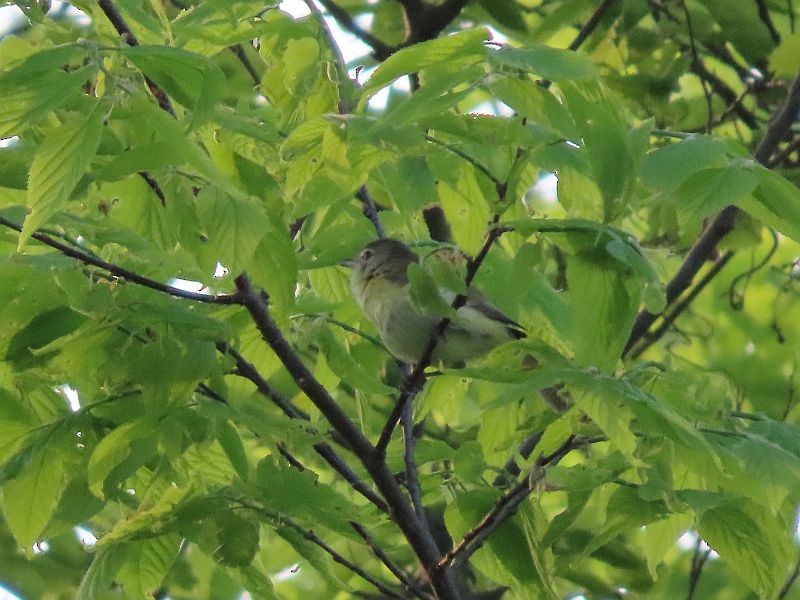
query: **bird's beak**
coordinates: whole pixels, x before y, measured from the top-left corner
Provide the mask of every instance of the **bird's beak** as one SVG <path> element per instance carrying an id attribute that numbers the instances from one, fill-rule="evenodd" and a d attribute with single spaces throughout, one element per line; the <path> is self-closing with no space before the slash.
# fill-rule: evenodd
<path id="1" fill-rule="evenodd" d="M 356 262 L 352 259 L 347 259 L 338 262 L 339 265 L 342 266 L 349 268 L 353 268 Z"/>

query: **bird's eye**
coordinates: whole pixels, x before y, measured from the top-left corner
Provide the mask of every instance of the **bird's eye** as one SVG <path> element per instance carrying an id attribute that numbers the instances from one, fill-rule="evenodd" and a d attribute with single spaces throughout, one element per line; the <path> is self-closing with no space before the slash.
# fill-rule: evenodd
<path id="1" fill-rule="evenodd" d="M 369 260 L 369 258 L 373 255 L 373 251 L 369 249 L 365 249 L 361 254 L 361 259 L 364 261 Z"/>

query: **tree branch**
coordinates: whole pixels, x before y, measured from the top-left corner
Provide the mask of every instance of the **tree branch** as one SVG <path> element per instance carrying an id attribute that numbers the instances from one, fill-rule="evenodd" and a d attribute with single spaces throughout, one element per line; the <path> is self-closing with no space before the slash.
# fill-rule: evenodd
<path id="1" fill-rule="evenodd" d="M 616 0 L 602 0 L 585 24 L 583 25 L 575 38 L 568 47 L 569 50 L 576 51 L 591 34 L 597 26 L 607 10 L 614 4 Z"/>
<path id="2" fill-rule="evenodd" d="M 446 0 L 437 6 L 429 6 L 422 2 L 409 1 L 401 2 L 404 8 L 409 26 L 409 34 L 401 46 L 405 47 L 436 38 L 458 15 L 469 0 Z"/>
<path id="3" fill-rule="evenodd" d="M 379 61 L 383 61 L 398 49 L 385 43 L 369 32 L 359 26 L 348 12 L 331 0 L 319 0 L 320 3 L 343 28 L 368 45 L 372 48 L 374 57 Z"/>
<path id="4" fill-rule="evenodd" d="M 350 524 L 353 528 L 362 538 L 373 553 L 402 584 L 406 589 L 416 597 L 424 600 L 427 596 L 421 592 L 396 563 L 380 548 L 364 526 L 355 521 L 350 521 Z"/>
<path id="5" fill-rule="evenodd" d="M 138 40 L 121 15 L 111 0 L 97 0 L 99 6 L 122 39 L 130 46 L 139 46 Z M 145 82 L 156 100 L 161 109 L 176 117 L 176 114 L 168 96 L 155 82 L 145 75 Z"/>
<path id="6" fill-rule="evenodd" d="M 781 41 L 781 37 L 772 20 L 765 0 L 755 0 L 757 6 L 759 17 L 767 28 L 774 42 L 778 45 Z"/>
<path id="7" fill-rule="evenodd" d="M 282 395 L 269 384 L 252 364 L 247 361 L 237 350 L 221 342 L 216 345 L 218 350 L 233 357 L 236 363 L 237 374 L 249 380 L 255 385 L 259 392 L 277 405 L 286 416 L 293 419 L 310 420 L 309 415 L 294 406 L 289 399 Z M 385 513 L 389 512 L 388 507 L 384 501 L 368 487 L 328 443 L 319 442 L 313 445 L 313 449 L 321 457 L 356 491 Z"/>
<path id="8" fill-rule="evenodd" d="M 338 405 L 325 388 L 311 373 L 291 347 L 268 312 L 268 298 L 265 294 L 256 292 L 246 275 L 242 274 L 235 280 L 241 304 L 247 309 L 265 341 L 274 351 L 296 383 L 340 435 L 345 439 L 368 472 L 386 501 L 392 518 L 401 530 L 421 563 L 434 589 L 441 600 L 455 600 L 459 597 L 457 588 L 450 572 L 437 569 L 440 553 L 430 531 L 420 522 L 382 457 Z"/>
<path id="9" fill-rule="evenodd" d="M 379 217 L 377 205 L 372 197 L 369 193 L 365 185 L 362 185 L 356 193 L 356 196 L 362 204 L 362 212 L 372 223 L 375 230 L 379 238 L 385 238 L 386 234 Z"/>
<path id="10" fill-rule="evenodd" d="M 738 209 L 734 206 L 728 206 L 714 217 L 690 250 L 679 269 L 666 288 L 667 306 L 673 304 L 677 299 L 691 284 L 695 276 L 715 250 L 719 241 L 732 230 Z M 798 74 L 790 86 L 784 103 L 776 113 L 754 153 L 755 160 L 766 166 L 782 139 L 787 135 L 800 107 L 800 74 Z M 628 354 L 632 348 L 646 333 L 658 316 L 643 309 L 637 316 L 623 354 Z"/>
<path id="11" fill-rule="evenodd" d="M 67 244 L 58 241 L 46 234 L 39 232 L 34 232 L 30 237 L 59 251 L 64 255 L 89 265 L 97 267 L 125 280 L 174 296 L 196 301 L 215 304 L 238 304 L 239 300 L 236 294 L 210 294 L 188 291 L 161 283 L 109 262 L 103 260 L 84 251 Z M 18 232 L 22 232 L 22 226 L 0 215 L 0 224 Z"/>
<path id="12" fill-rule="evenodd" d="M 349 560 L 325 542 L 310 529 L 307 529 L 285 515 L 274 512 L 265 507 L 242 498 L 232 499 L 242 507 L 263 515 L 279 526 L 288 526 L 301 534 L 303 538 L 318 546 L 323 550 L 336 562 L 354 573 L 374 586 L 386 597 L 403 600 L 403 596 L 378 579 L 368 573 L 358 565 Z"/>
<path id="13" fill-rule="evenodd" d="M 525 479 L 499 498 L 495 505 L 474 528 L 467 532 L 459 543 L 443 556 L 439 564 L 440 569 L 452 565 L 453 569 L 458 570 L 483 544 L 494 531 L 516 512 L 517 507 L 526 499 L 533 489 L 536 483 L 544 477 L 546 466 L 554 465 L 583 442 L 576 442 L 575 436 L 570 436 L 554 453 L 546 457 L 539 457 L 531 471 Z"/>
<path id="14" fill-rule="evenodd" d="M 728 251 L 719 259 L 714 264 L 704 276 L 680 302 L 676 304 L 669 314 L 663 315 L 663 321 L 655 331 L 641 338 L 641 343 L 630 354 L 631 359 L 636 359 L 657 340 L 661 338 L 675 321 L 686 309 L 692 302 L 712 280 L 733 256 L 733 251 Z"/>

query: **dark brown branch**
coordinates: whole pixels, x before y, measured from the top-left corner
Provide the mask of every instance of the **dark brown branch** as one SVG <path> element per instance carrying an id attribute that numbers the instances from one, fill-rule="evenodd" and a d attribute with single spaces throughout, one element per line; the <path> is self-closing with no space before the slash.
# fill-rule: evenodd
<path id="1" fill-rule="evenodd" d="M 235 281 L 241 303 L 247 309 L 265 341 L 274 351 L 296 383 L 340 435 L 345 439 L 368 472 L 386 501 L 392 518 L 401 530 L 421 563 L 438 597 L 442 600 L 456 600 L 459 596 L 455 582 L 450 571 L 437 569 L 440 553 L 430 531 L 420 522 L 382 457 L 339 406 L 329 393 L 311 373 L 291 347 L 270 315 L 268 309 L 268 297 L 254 289 L 246 275 L 242 274 Z"/>
<path id="2" fill-rule="evenodd" d="M 401 2 L 404 8 L 409 26 L 409 34 L 401 46 L 405 47 L 436 38 L 458 15 L 469 0 L 448 0 L 436 6 L 429 6 L 422 2 Z"/>
<path id="3" fill-rule="evenodd" d="M 129 27 L 122 16 L 116 8 L 111 0 L 97 0 L 99 6 L 122 39 L 130 46 L 138 46 L 139 42 L 135 35 Z M 156 100 L 161 109 L 176 117 L 176 114 L 168 96 L 155 82 L 145 75 L 145 82 Z"/>
<path id="4" fill-rule="evenodd" d="M 362 538 L 373 553 L 401 583 L 405 588 L 408 591 L 416 597 L 422 599 L 428 597 L 420 591 L 397 564 L 380 548 L 364 526 L 355 521 L 350 521 L 350 524 L 353 528 Z"/>
<path id="5" fill-rule="evenodd" d="M 680 295 L 688 289 L 697 273 L 715 250 L 719 241 L 732 230 L 738 209 L 734 206 L 728 206 L 715 216 L 690 250 L 678 271 L 666 287 L 666 297 L 668 306 L 674 303 Z M 770 158 L 781 141 L 787 135 L 800 107 L 800 73 L 792 83 L 782 106 L 776 113 L 754 153 L 755 159 L 763 165 L 767 165 Z M 644 336 L 658 316 L 643 310 L 637 315 L 623 355 L 627 354 L 638 340 Z"/>
<path id="6" fill-rule="evenodd" d="M 689 579 L 689 585 L 686 600 L 692 600 L 704 566 L 711 552 L 711 548 L 702 549 L 703 540 L 698 536 L 692 558 Z"/>
<path id="7" fill-rule="evenodd" d="M 728 251 L 719 259 L 714 264 L 703 277 L 681 301 L 675 305 L 669 313 L 663 317 L 663 321 L 655 331 L 645 336 L 642 341 L 630 355 L 633 360 L 638 357 L 657 340 L 661 338 L 675 321 L 688 307 L 701 292 L 706 287 L 733 256 L 733 251 Z"/>
<path id="8" fill-rule="evenodd" d="M 219 304 L 237 304 L 239 300 L 236 294 L 208 294 L 188 291 L 161 283 L 119 266 L 108 262 L 65 243 L 60 242 L 41 232 L 35 232 L 30 236 L 36 240 L 59 251 L 64 255 L 84 263 L 104 270 L 117 277 L 173 296 L 201 302 Z M 18 232 L 22 232 L 22 226 L 0 216 L 0 224 Z"/>
<path id="9" fill-rule="evenodd" d="M 414 432 L 413 403 L 407 401 L 401 416 L 404 444 L 404 453 L 405 483 L 413 507 L 420 521 L 427 523 L 423 504 L 421 498 L 421 490 L 418 475 L 418 468 L 416 464 L 414 455 L 416 443 Z"/>
<path id="10" fill-rule="evenodd" d="M 693 70 L 699 77 L 701 81 L 701 86 L 706 102 L 707 110 L 706 133 L 710 134 L 714 120 L 713 107 L 713 95 L 710 88 L 711 84 L 708 80 L 709 73 L 705 67 L 698 53 L 691 17 L 685 0 L 681 0 L 680 4 L 684 12 L 687 31 L 689 37 L 692 60 L 691 62 Z"/>
<path id="11" fill-rule="evenodd" d="M 166 197 L 163 191 L 160 187 L 158 183 L 152 175 L 146 171 L 141 171 L 137 173 L 147 184 L 156 195 L 159 199 L 162 207 L 166 207 Z"/>
<path id="12" fill-rule="evenodd" d="M 614 4 L 616 0 L 602 0 L 585 24 L 581 28 L 579 32 L 568 48 L 569 50 L 576 51 L 591 34 L 596 28 L 606 11 Z"/>
<path id="13" fill-rule="evenodd" d="M 759 17 L 767 28 L 773 40 L 777 45 L 781 42 L 781 37 L 772 20 L 765 0 L 755 0 L 758 10 Z"/>
<path id="14" fill-rule="evenodd" d="M 287 417 L 310 421 L 309 415 L 294 406 L 291 401 L 272 387 L 263 377 L 254 366 L 245 359 L 238 351 L 226 344 L 221 342 L 216 345 L 218 350 L 233 357 L 236 363 L 236 373 L 252 382 L 260 393 L 277 405 Z M 329 444 L 321 442 L 313 445 L 313 449 L 321 457 L 357 492 L 368 500 L 383 512 L 388 513 L 388 508 L 385 502 L 360 479 L 357 475 Z"/>
<path id="15" fill-rule="evenodd" d="M 259 392 L 273 402 L 284 414 L 290 418 L 297 418 L 308 421 L 310 419 L 309 415 L 294 406 L 290 400 L 275 390 L 261 375 L 252 363 L 248 362 L 238 351 L 227 344 L 219 341 L 216 346 L 221 353 L 229 355 L 234 359 L 236 367 L 236 374 L 250 381 L 255 385 Z"/>
<path id="16" fill-rule="evenodd" d="M 387 58 L 398 49 L 385 43 L 372 34 L 356 24 L 352 16 L 344 9 L 331 0 L 319 0 L 320 3 L 326 10 L 343 28 L 368 45 L 372 48 L 373 54 L 377 60 L 382 61 Z"/>
<path id="17" fill-rule="evenodd" d="M 776 600 L 782 600 L 787 597 L 790 591 L 797 579 L 800 574 L 800 558 L 796 563 L 793 571 L 784 584 L 776 597 Z"/>
<path id="18" fill-rule="evenodd" d="M 241 44 L 236 44 L 227 48 L 237 57 L 237 58 L 248 73 L 255 85 L 259 84 L 262 79 L 246 54 L 244 49 Z"/>
<path id="19" fill-rule="evenodd" d="M 495 505 L 474 528 L 467 532 L 459 543 L 443 556 L 439 564 L 439 568 L 445 568 L 450 565 L 457 570 L 477 551 L 494 531 L 516 512 L 517 507 L 526 499 L 533 489 L 536 483 L 544 477 L 546 467 L 557 464 L 565 456 L 583 442 L 577 442 L 574 436 L 570 436 L 553 454 L 545 457 L 539 457 L 530 473 L 525 479 L 499 498 Z"/>
<path id="20" fill-rule="evenodd" d="M 385 424 L 375 448 L 380 455 L 384 456 L 393 432 L 402 413 L 407 403 L 410 403 L 423 387 L 426 378 L 424 370 L 430 365 L 435 350 L 439 341 L 444 335 L 452 319 L 446 316 L 439 321 L 432 332 L 428 343 L 419 361 L 403 379 L 400 387 L 401 395 Z M 502 227 L 492 227 L 478 255 L 468 265 L 464 284 L 469 288 L 478 270 L 496 239 L 509 229 Z M 456 311 L 466 303 L 467 297 L 463 294 L 457 294 L 451 305 L 452 310 Z"/>
<path id="21" fill-rule="evenodd" d="M 365 185 L 362 185 L 356 193 L 356 196 L 362 204 L 362 211 L 365 217 L 367 217 L 373 225 L 379 238 L 385 238 L 386 236 L 385 231 L 379 218 L 377 205 L 372 197 L 369 193 Z"/>
<path id="22" fill-rule="evenodd" d="M 740 101 L 737 101 L 738 97 L 735 91 L 728 86 L 723 80 L 707 69 L 703 63 L 699 60 L 693 60 L 690 67 L 693 73 L 698 76 L 701 80 L 708 83 L 711 87 L 714 93 L 720 96 L 727 106 L 733 107 L 733 110 L 746 126 L 752 130 L 756 130 L 760 127 L 758 121 L 754 115 L 744 107 Z"/>

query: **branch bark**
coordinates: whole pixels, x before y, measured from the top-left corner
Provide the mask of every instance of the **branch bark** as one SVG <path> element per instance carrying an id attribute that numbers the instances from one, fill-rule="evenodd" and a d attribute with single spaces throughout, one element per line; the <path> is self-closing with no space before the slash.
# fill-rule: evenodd
<path id="1" fill-rule="evenodd" d="M 146 277 L 112 263 L 103 260 L 71 245 L 60 242 L 48 235 L 40 232 L 35 232 L 30 236 L 36 240 L 59 251 L 64 255 L 84 263 L 104 270 L 117 277 L 177 297 L 201 302 L 217 304 L 238 304 L 239 300 L 236 294 L 209 294 L 193 292 L 170 286 Z M 0 224 L 18 232 L 22 232 L 22 226 L 0 215 Z"/>
<path id="2" fill-rule="evenodd" d="M 667 307 L 671 306 L 690 286 L 695 276 L 715 250 L 719 242 L 733 229 L 734 221 L 739 209 L 732 205 L 725 208 L 714 217 L 690 250 L 677 272 L 666 286 Z M 780 143 L 788 134 L 800 108 L 800 72 L 790 86 L 784 102 L 770 123 L 764 136 L 757 146 L 753 157 L 764 166 L 770 165 L 770 159 Z M 638 341 L 644 337 L 659 315 L 643 310 L 637 316 L 623 354 L 627 355 Z"/>
<path id="3" fill-rule="evenodd" d="M 386 501 L 391 517 L 401 530 L 423 567 L 438 597 L 442 600 L 458 600 L 459 594 L 451 571 L 436 568 L 441 555 L 431 533 L 418 518 L 412 507 L 403 494 L 393 474 L 386 464 L 382 454 L 377 451 L 305 365 L 291 347 L 270 315 L 268 309 L 268 297 L 254 289 L 247 276 L 242 273 L 235 281 L 241 304 L 247 309 L 265 341 L 274 351 L 296 383 L 334 428 L 353 449 Z"/>

